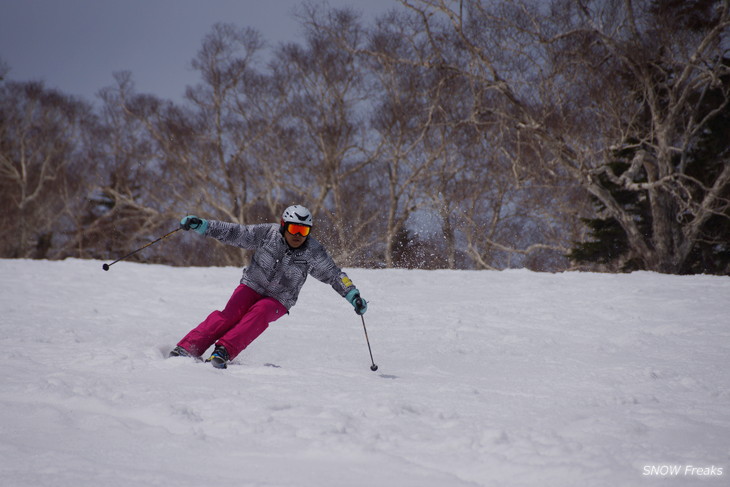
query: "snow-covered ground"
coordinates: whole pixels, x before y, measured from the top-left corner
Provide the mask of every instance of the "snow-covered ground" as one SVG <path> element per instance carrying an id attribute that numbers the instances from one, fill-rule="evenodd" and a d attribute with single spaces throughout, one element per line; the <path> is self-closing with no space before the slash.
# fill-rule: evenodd
<path id="1" fill-rule="evenodd" d="M 542 274 L 521 270 L 498 272 L 376 270 L 347 270 L 371 305 L 365 319 L 378 372 L 372 372 L 362 324 L 349 304 L 327 286 L 310 278 L 290 316 L 280 319 L 224 372 L 188 359 L 165 359 L 177 340 L 213 310 L 222 307 L 241 276 L 239 268 L 176 268 L 120 262 L 105 273 L 97 261 L 70 260 L 59 262 L 0 259 L 0 485 L 33 487 L 212 485 L 297 487 L 624 486 L 727 485 L 730 478 L 730 277 L 672 276 L 641 272 L 624 276 L 582 273 Z"/>

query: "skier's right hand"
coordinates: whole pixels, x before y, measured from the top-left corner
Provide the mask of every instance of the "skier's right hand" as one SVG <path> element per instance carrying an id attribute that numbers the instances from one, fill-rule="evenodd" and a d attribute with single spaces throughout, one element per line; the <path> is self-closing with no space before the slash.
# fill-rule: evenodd
<path id="1" fill-rule="evenodd" d="M 186 231 L 192 229 L 201 235 L 204 235 L 207 229 L 208 225 L 208 221 L 193 215 L 189 215 L 182 218 L 180 222 L 180 226 Z"/>

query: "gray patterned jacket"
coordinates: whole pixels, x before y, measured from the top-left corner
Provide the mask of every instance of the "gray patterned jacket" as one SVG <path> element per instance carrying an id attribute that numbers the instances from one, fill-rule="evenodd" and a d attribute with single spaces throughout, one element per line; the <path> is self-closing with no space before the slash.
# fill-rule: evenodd
<path id="1" fill-rule="evenodd" d="M 242 225 L 210 220 L 205 236 L 215 238 L 223 243 L 255 251 L 249 266 L 244 268 L 241 282 L 260 294 L 276 299 L 289 310 L 296 302 L 301 288 L 310 274 L 317 279 L 332 286 L 334 290 L 344 297 L 349 291 L 355 288 L 348 276 L 337 266 L 321 244 L 311 236 L 298 249 L 291 249 L 280 232 L 278 224 Z"/>

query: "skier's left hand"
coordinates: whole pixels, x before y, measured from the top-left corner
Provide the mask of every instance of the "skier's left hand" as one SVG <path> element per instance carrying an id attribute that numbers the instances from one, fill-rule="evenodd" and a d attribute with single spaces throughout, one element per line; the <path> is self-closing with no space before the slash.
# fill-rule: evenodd
<path id="1" fill-rule="evenodd" d="M 357 289 L 353 289 L 347 294 L 346 299 L 354 306 L 355 312 L 359 315 L 364 315 L 367 310 L 367 301 L 363 299 Z"/>

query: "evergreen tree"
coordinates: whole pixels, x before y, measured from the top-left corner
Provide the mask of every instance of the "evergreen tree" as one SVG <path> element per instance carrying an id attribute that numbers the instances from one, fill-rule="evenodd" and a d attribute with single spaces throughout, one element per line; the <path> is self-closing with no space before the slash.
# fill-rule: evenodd
<path id="1" fill-rule="evenodd" d="M 582 218 L 583 223 L 589 228 L 592 240 L 581 242 L 576 242 L 568 257 L 573 261 L 580 264 L 597 263 L 612 271 L 629 272 L 643 268 L 641 260 L 631 253 L 629 242 L 625 231 L 618 221 L 612 217 Z M 601 182 L 628 213 L 631 213 L 644 235 L 651 233 L 650 210 L 647 204 L 646 196 L 634 191 L 628 191 L 612 183 L 605 176 L 601 176 Z M 626 155 L 616 154 L 617 160 L 609 165 L 615 174 L 622 174 L 629 169 L 630 165 L 626 160 Z M 604 214 L 606 207 L 597 197 L 591 198 L 598 215 Z M 645 183 L 646 179 L 644 174 L 639 181 Z"/>

